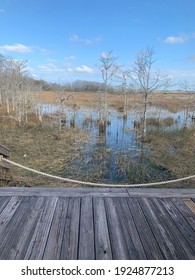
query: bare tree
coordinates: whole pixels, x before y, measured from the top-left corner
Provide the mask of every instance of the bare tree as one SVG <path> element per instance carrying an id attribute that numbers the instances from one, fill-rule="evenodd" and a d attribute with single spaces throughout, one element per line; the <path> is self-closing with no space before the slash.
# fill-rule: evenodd
<path id="1" fill-rule="evenodd" d="M 131 81 L 129 77 L 129 70 L 125 70 L 119 69 L 116 76 L 117 76 L 117 80 L 119 83 L 119 87 L 120 91 L 124 97 L 123 114 L 123 119 L 126 119 L 127 117 L 128 99 L 128 95 L 133 92 Z"/>
<path id="2" fill-rule="evenodd" d="M 0 81 L 1 79 L 0 88 L 0 104 L 6 106 L 7 117 L 15 119 L 18 124 L 22 124 L 21 123 L 24 118 L 26 123 L 28 120 L 27 118 L 29 110 L 31 107 L 31 103 L 29 95 L 30 90 L 32 90 L 33 82 L 32 84 L 32 79 L 30 79 L 26 76 L 27 72 L 27 61 L 22 61 L 16 60 L 12 58 L 0 56 Z"/>
<path id="3" fill-rule="evenodd" d="M 131 78 L 136 88 L 141 95 L 143 99 L 142 98 L 143 104 L 143 111 L 142 118 L 143 122 L 142 135 L 142 140 L 145 140 L 146 135 L 147 131 L 147 124 L 146 119 L 147 121 L 148 99 L 149 95 L 155 91 L 156 90 L 162 88 L 165 83 L 166 78 L 162 76 L 161 76 L 159 72 L 154 70 L 153 67 L 154 63 L 158 60 L 155 57 L 155 53 L 153 49 L 151 48 L 147 48 L 146 50 L 142 51 L 137 54 L 137 57 L 134 63 L 134 66 L 131 72 Z"/>
<path id="4" fill-rule="evenodd" d="M 112 79 L 116 73 L 119 68 L 118 64 L 114 61 L 116 61 L 116 57 L 112 54 L 112 51 L 108 51 L 110 52 L 103 52 L 99 59 L 100 63 L 100 64 L 98 67 L 101 72 L 102 77 L 103 81 L 103 91 L 101 92 L 100 101 L 100 119 L 99 126 L 100 132 L 104 132 L 103 133 L 106 131 L 107 113 L 107 95 L 109 86 L 111 85 Z"/>
<path id="5" fill-rule="evenodd" d="M 3 105 L 4 93 L 4 86 L 5 82 L 4 78 L 5 66 L 5 58 L 4 56 L 0 54 L 0 106 Z"/>

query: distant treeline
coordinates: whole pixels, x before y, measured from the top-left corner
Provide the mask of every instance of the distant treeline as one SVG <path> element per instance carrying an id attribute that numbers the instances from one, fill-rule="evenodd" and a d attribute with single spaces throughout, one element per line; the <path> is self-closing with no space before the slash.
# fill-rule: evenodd
<path id="1" fill-rule="evenodd" d="M 50 91 L 61 91 L 80 92 L 85 91 L 90 92 L 94 92 L 103 91 L 104 89 L 104 83 L 94 81 L 78 80 L 72 82 L 56 83 L 49 82 L 42 80 L 40 80 L 36 82 L 41 85 L 41 86 L 43 90 Z M 109 92 L 115 92 L 117 88 L 113 86 L 110 85 L 108 89 Z"/>

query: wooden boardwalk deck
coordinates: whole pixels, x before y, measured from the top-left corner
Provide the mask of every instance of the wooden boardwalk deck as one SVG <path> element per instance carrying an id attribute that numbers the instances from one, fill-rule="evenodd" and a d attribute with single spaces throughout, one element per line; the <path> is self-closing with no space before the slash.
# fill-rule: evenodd
<path id="1" fill-rule="evenodd" d="M 0 188 L 0 259 L 35 259 L 92 259 L 143 259 L 195 259 L 195 189 L 127 189 L 68 188 Z"/>

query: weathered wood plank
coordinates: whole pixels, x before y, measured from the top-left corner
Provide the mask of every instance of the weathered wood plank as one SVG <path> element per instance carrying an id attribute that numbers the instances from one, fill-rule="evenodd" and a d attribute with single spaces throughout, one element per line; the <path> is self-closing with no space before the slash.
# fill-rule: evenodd
<path id="1" fill-rule="evenodd" d="M 25 256 L 25 259 L 42 259 L 43 257 L 44 251 L 46 244 L 51 225 L 57 201 L 57 197 L 52 197 L 50 198 L 44 198 L 45 201 L 44 206 L 42 210 L 42 214 L 41 214 L 32 238 Z"/>
<path id="2" fill-rule="evenodd" d="M 160 197 L 158 198 L 167 197 L 180 197 L 195 198 L 195 189 L 178 189 L 172 188 L 174 189 L 164 188 L 136 188 L 128 188 L 127 190 L 129 194 L 130 197 Z"/>
<path id="3" fill-rule="evenodd" d="M 133 218 L 126 200 L 125 198 L 121 198 L 116 201 L 117 211 L 119 214 L 126 241 L 128 250 L 129 251 L 130 259 L 135 259 L 133 260 L 140 259 L 146 259 L 146 255 L 143 248 L 139 235 L 134 223 Z"/>
<path id="4" fill-rule="evenodd" d="M 178 242 L 175 242 L 175 237 L 172 233 L 167 225 L 164 220 L 161 213 L 157 208 L 150 198 L 139 198 L 139 201 L 147 220 L 153 232 L 165 259 L 180 259 L 181 256 L 180 249 Z"/>
<path id="5" fill-rule="evenodd" d="M 0 215 L 1 213 L 9 201 L 10 201 L 11 197 L 7 196 L 8 197 L 0 197 Z"/>
<path id="6" fill-rule="evenodd" d="M 5 201 L 1 207 L 3 206 L 3 210 L 1 211 L 0 218 L 0 233 L 7 227 L 9 222 L 12 218 L 21 202 L 22 198 L 20 197 L 12 197 L 8 202 L 7 200 L 5 205 Z"/>
<path id="7" fill-rule="evenodd" d="M 35 198 L 31 198 L 25 197 L 21 199 L 20 200 L 20 204 L 15 207 L 13 207 L 13 211 L 10 211 L 10 216 L 8 216 L 6 220 L 6 224 L 4 224 L 4 227 L 0 235 L 0 259 L 11 259 L 12 257 L 12 253 L 14 252 L 18 242 L 18 239 L 22 237 L 22 236 L 25 232 L 25 225 L 24 221 L 27 214 L 28 206 L 29 205 L 30 205 L 32 200 Z"/>
<path id="8" fill-rule="evenodd" d="M 186 220 L 190 225 L 193 229 L 195 232 L 195 215 L 193 213 L 181 199 L 177 199 L 173 198 L 171 199 L 174 204 L 180 212 L 185 218 Z"/>
<path id="9" fill-rule="evenodd" d="M 187 259 L 194 259 L 195 255 L 191 247 L 184 237 L 177 225 L 170 215 L 171 211 L 167 211 L 168 204 L 165 200 L 163 205 L 162 200 L 163 199 L 151 198 L 152 202 L 155 206 L 156 207 L 156 211 L 158 211 L 158 214 L 162 221 L 162 223 L 165 229 L 169 234 L 173 236 L 174 244 L 175 247 L 178 255 L 178 259 L 182 260 Z M 178 221 L 178 217 L 177 215 L 177 219 Z M 164 206 L 166 205 L 167 207 Z"/>
<path id="10" fill-rule="evenodd" d="M 95 252 L 94 233 L 94 224 L 93 215 L 93 202 L 91 197 L 86 197 L 81 199 L 81 205 L 80 224 L 79 247 L 78 258 L 78 259 L 83 260 L 91 260 L 95 259 Z"/>
<path id="11" fill-rule="evenodd" d="M 162 254 L 158 244 L 155 238 L 148 222 L 146 219 L 144 214 L 141 208 L 137 198 L 128 198 L 127 201 L 133 218 L 142 243 L 147 257 L 147 259 L 164 259 L 164 257 Z"/>
<path id="12" fill-rule="evenodd" d="M 50 187 L 51 188 L 45 187 L 32 188 L 20 187 L 1 187 L 0 190 L 0 196 L 39 196 L 37 197 L 43 196 L 52 197 L 50 196 L 58 197 L 56 196 L 65 197 L 87 197 L 85 196 L 94 197 L 128 197 L 128 194 L 126 190 L 121 188 L 101 188 L 79 187 L 75 188 L 69 187 L 54 188 Z"/>
<path id="13" fill-rule="evenodd" d="M 121 188 L 114 188 L 80 187 L 59 187 L 55 188 L 49 187 L 38 187 L 29 188 L 23 187 L 0 187 L 0 196 L 41 196 L 45 196 L 76 197 L 83 197 L 87 196 L 100 197 L 156 197 L 162 198 L 160 197 L 172 197 L 179 198 L 181 197 L 195 199 L 195 189 L 160 189 L 128 188 L 129 189 Z"/>
<path id="14" fill-rule="evenodd" d="M 0 145 L 0 155 L 2 155 L 6 157 L 9 157 L 10 150 L 6 147 L 2 145 Z"/>
<path id="15" fill-rule="evenodd" d="M 126 241 L 121 222 L 120 217 L 117 211 L 116 202 L 117 199 L 120 199 L 118 198 L 105 198 L 105 205 L 109 231 L 111 244 L 113 259 L 130 259 L 130 255 L 127 248 L 127 244 Z"/>
<path id="16" fill-rule="evenodd" d="M 61 259 L 72 260 L 76 260 L 78 257 L 78 249 L 79 231 L 80 211 L 80 198 L 71 197 L 69 202 L 67 216 L 66 214 L 65 230 L 63 238 L 61 251 L 60 258 Z"/>
<path id="17" fill-rule="evenodd" d="M 10 156 L 9 155 L 10 150 L 4 146 L 2 145 L 0 145 L 0 155 L 4 155 L 2 156 L 6 158 Z M 10 164 L 2 160 L 0 160 L 0 167 L 7 169 L 11 168 L 10 167 Z"/>
<path id="18" fill-rule="evenodd" d="M 112 260 L 112 254 L 110 240 L 106 215 L 104 201 L 104 199 L 100 197 L 95 197 L 94 199 L 93 197 L 94 205 L 94 217 L 95 237 L 95 255 L 97 260 Z"/>
<path id="19" fill-rule="evenodd" d="M 20 232 L 17 237 L 17 242 L 12 251 L 10 255 L 9 259 L 16 259 L 20 260 L 25 259 L 25 257 L 32 239 L 33 239 L 34 233 L 36 230 L 37 224 L 38 224 L 43 211 L 42 210 L 45 205 L 45 201 L 43 197 L 37 198 L 33 197 L 29 197 L 29 201 L 26 205 L 26 214 L 24 217 Z"/>
<path id="20" fill-rule="evenodd" d="M 192 199 L 186 198 L 181 200 L 185 201 L 184 202 L 193 213 L 195 214 L 195 203 Z"/>
<path id="21" fill-rule="evenodd" d="M 188 223 L 183 216 L 172 202 L 170 199 L 161 199 L 160 201 L 166 209 L 169 214 L 172 218 L 182 234 L 183 234 L 190 245 L 190 246 L 194 252 L 194 258 L 195 256 L 195 232 Z M 186 245 L 185 248 L 187 247 Z M 188 254 L 188 251 L 187 252 Z"/>
<path id="22" fill-rule="evenodd" d="M 61 249 L 64 234 L 65 228 L 65 224 L 68 206 L 69 202 L 69 198 L 59 197 L 57 203 L 52 223 L 48 238 L 43 257 L 43 259 L 50 260 L 54 259 L 56 260 L 60 259 Z"/>

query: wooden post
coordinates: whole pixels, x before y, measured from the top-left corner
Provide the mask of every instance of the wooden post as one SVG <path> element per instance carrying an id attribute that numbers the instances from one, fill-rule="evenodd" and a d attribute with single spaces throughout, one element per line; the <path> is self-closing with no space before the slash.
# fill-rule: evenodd
<path id="1" fill-rule="evenodd" d="M 6 147 L 0 144 L 0 155 L 6 158 L 10 157 L 9 156 L 10 150 Z M 4 168 L 3 169 L 8 171 L 10 166 L 8 165 L 10 164 L 1 160 L 0 163 L 0 167 Z"/>

